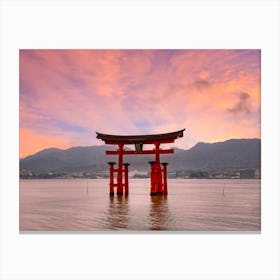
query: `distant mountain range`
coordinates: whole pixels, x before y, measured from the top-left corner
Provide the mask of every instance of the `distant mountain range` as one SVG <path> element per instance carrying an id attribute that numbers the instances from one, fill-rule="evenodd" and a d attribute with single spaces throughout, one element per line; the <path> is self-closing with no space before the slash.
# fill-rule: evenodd
<path id="1" fill-rule="evenodd" d="M 176 170 L 185 170 L 214 169 L 237 168 L 243 169 L 256 168 L 260 168 L 261 164 L 261 139 L 232 139 L 223 142 L 211 143 L 206 143 L 200 142 L 190 149 L 187 150 L 175 148 L 174 155 L 162 155 L 161 160 L 169 162 L 169 171 Z M 20 170 L 30 170 L 34 172 L 79 172 L 83 171 L 92 172 L 108 170 L 107 161 L 117 161 L 117 156 L 106 156 L 104 151 L 117 148 L 112 146 L 110 147 L 103 145 L 104 146 L 75 147 L 65 150 L 54 148 L 46 149 L 20 160 Z M 123 160 L 131 164 L 130 169 L 133 170 L 135 169 L 141 171 L 149 169 L 148 161 L 154 160 L 154 155 L 126 155 Z"/>

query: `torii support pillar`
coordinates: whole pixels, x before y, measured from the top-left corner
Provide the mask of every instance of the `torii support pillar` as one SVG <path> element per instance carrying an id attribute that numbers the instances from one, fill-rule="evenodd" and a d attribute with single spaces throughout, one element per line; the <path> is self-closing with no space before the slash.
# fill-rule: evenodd
<path id="1" fill-rule="evenodd" d="M 125 189 L 125 195 L 127 196 L 129 192 L 129 188 L 128 175 L 128 166 L 131 164 L 127 163 L 122 164 L 124 165 L 124 169 L 125 181 L 124 185 Z"/>
<path id="2" fill-rule="evenodd" d="M 119 144 L 118 155 L 118 163 L 117 180 L 117 195 L 123 195 L 123 163 L 123 144 Z"/>
<path id="3" fill-rule="evenodd" d="M 167 179 L 167 167 L 168 163 L 167 162 L 163 162 L 162 164 L 163 168 L 162 170 L 163 174 L 163 194 L 166 195 L 168 194 Z"/>
<path id="4" fill-rule="evenodd" d="M 150 162 L 149 162 L 151 166 L 151 172 L 150 176 L 151 180 L 151 190 L 150 194 L 151 196 L 156 195 L 161 195 L 163 194 L 162 183 L 162 178 L 160 164 L 159 165 L 156 161 L 152 161 Z"/>
<path id="5" fill-rule="evenodd" d="M 117 163 L 113 162 L 108 162 L 110 173 L 110 184 L 109 182 L 110 188 L 110 196 L 114 196 L 114 170 L 115 172 L 114 165 Z"/>

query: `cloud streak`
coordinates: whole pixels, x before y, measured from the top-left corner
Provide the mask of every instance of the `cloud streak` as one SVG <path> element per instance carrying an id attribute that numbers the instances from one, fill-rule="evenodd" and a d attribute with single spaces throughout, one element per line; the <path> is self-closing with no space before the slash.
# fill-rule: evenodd
<path id="1" fill-rule="evenodd" d="M 210 86 L 209 82 L 206 80 L 205 80 L 202 79 L 198 80 L 193 83 L 193 87 L 198 90 L 200 91 L 204 91 L 202 90 L 209 88 Z"/>

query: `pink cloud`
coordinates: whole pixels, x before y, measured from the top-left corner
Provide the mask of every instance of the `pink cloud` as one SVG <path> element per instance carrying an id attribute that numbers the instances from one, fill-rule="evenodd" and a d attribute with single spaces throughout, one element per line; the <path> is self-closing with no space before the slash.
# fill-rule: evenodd
<path id="1" fill-rule="evenodd" d="M 51 141 L 42 141 L 46 147 L 56 139 L 59 146 L 101 144 L 95 137 L 94 131 L 110 133 L 129 134 L 152 133 L 172 131 L 186 127 L 188 131 L 180 142 L 185 147 L 200 141 L 241 137 L 259 137 L 260 83 L 260 70 L 259 51 L 205 50 L 184 51 L 128 50 L 23 50 L 20 55 L 20 128 L 29 132 L 22 135 L 22 139 L 40 139 L 41 134 Z M 229 109 L 237 106 L 238 94 L 243 92 L 248 93 L 250 97 L 248 101 L 252 114 L 235 118 L 229 114 Z M 21 150 L 26 149 L 22 143 Z"/>

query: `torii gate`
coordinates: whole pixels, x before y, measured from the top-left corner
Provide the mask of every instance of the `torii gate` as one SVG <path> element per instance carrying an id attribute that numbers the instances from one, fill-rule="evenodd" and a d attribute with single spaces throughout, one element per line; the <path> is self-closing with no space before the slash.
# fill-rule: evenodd
<path id="1" fill-rule="evenodd" d="M 96 132 L 96 138 L 103 140 L 105 144 L 118 145 L 118 150 L 112 151 L 106 151 L 106 155 L 118 155 L 118 167 L 114 169 L 115 162 L 108 162 L 110 173 L 110 195 L 114 195 L 114 187 L 117 187 L 117 195 L 123 195 L 123 188 L 126 196 L 129 192 L 128 175 L 128 163 L 123 163 L 123 155 L 141 154 L 155 154 L 155 161 L 150 161 L 151 177 L 151 195 L 167 195 L 168 191 L 167 184 L 167 162 L 160 162 L 160 154 L 170 154 L 174 152 L 174 149 L 160 149 L 160 144 L 173 143 L 178 138 L 183 137 L 184 129 L 178 131 L 164 134 L 144 135 L 109 135 Z M 156 147 L 152 150 L 143 150 L 143 144 L 154 144 Z M 131 145 L 135 145 L 135 151 L 129 150 L 124 150 L 124 145 Z M 114 173 L 117 173 L 117 183 L 114 182 Z M 124 183 L 123 180 L 123 173 L 124 175 Z"/>

